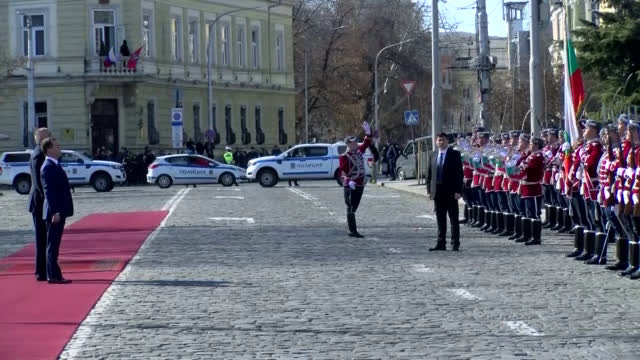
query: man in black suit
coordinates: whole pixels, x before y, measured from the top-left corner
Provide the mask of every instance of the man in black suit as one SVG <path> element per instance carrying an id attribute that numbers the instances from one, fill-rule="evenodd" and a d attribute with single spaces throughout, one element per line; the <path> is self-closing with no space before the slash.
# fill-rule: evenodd
<path id="1" fill-rule="evenodd" d="M 436 139 L 437 149 L 431 157 L 427 174 L 427 189 L 429 196 L 434 202 L 436 214 L 438 230 L 438 234 L 437 245 L 428 251 L 446 251 L 447 213 L 450 219 L 452 236 L 451 237 L 453 251 L 458 251 L 460 244 L 460 237 L 458 200 L 461 197 L 463 185 L 463 172 L 461 156 L 459 152 L 448 147 L 449 143 L 447 134 L 441 132 Z"/>
<path id="2" fill-rule="evenodd" d="M 45 197 L 43 209 L 43 216 L 47 225 L 47 274 L 48 282 L 54 284 L 66 284 L 72 281 L 63 278 L 58 262 L 59 249 L 66 219 L 74 214 L 73 202 L 69 183 L 65 172 L 58 162 L 61 154 L 60 147 L 56 139 L 50 137 L 42 141 L 41 148 L 42 152 L 47 156 L 41 170 L 41 175 L 43 188 Z"/>
<path id="3" fill-rule="evenodd" d="M 29 211 L 32 215 L 36 238 L 36 251 L 35 274 L 37 281 L 47 281 L 46 262 L 47 229 L 45 221 L 43 219 L 43 213 L 44 195 L 41 178 L 40 170 L 45 160 L 45 156 L 40 147 L 42 140 L 51 136 L 47 128 L 41 128 L 36 130 L 34 135 L 36 146 L 31 154 L 30 163 L 30 169 L 32 182 L 29 199 Z"/>

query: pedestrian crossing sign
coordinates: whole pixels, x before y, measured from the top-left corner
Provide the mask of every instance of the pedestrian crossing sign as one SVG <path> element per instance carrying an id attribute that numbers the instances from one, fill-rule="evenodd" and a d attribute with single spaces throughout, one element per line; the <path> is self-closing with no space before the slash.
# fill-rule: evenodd
<path id="1" fill-rule="evenodd" d="M 419 115 L 417 110 L 409 110 L 404 112 L 404 119 L 405 125 L 410 126 L 417 126 L 419 121 Z"/>

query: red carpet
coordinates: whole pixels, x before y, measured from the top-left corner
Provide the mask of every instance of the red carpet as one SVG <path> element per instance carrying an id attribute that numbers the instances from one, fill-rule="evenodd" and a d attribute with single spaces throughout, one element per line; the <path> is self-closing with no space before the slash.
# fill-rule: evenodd
<path id="1" fill-rule="evenodd" d="M 36 282 L 34 274 L 34 245 L 30 245 L 10 256 L 0 260 L 0 337 L 0 360 L 56 359 L 81 323 L 112 282 L 124 268 L 153 230 L 157 228 L 167 214 L 166 210 L 154 212 L 111 213 L 90 215 L 67 227 L 63 236 L 59 261 L 64 277 L 74 281 L 68 285 L 51 285 L 44 282 Z"/>

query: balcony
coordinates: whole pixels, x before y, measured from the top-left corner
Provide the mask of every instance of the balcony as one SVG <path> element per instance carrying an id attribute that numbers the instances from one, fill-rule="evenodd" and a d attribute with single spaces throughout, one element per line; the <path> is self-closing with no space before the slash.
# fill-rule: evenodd
<path id="1" fill-rule="evenodd" d="M 107 57 L 96 56 L 87 59 L 85 63 L 85 73 L 88 75 L 110 77 L 129 77 L 140 76 L 144 74 L 143 62 L 141 58 L 134 64 L 129 64 L 130 57 L 121 57 L 118 62 L 114 63 L 105 62 Z"/>

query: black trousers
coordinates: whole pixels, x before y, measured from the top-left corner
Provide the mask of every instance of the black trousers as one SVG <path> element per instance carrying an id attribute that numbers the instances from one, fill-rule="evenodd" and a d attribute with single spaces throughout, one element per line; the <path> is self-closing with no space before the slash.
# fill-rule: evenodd
<path id="1" fill-rule="evenodd" d="M 37 211 L 32 214 L 36 240 L 36 250 L 35 273 L 36 276 L 46 278 L 47 276 L 46 260 L 47 246 L 47 225 L 45 221 L 42 217 L 42 211 Z"/>
<path id="2" fill-rule="evenodd" d="M 345 203 L 347 207 L 347 212 L 348 214 L 356 212 L 359 206 L 364 190 L 364 186 L 356 186 L 356 190 L 353 190 L 349 187 L 344 187 L 344 195 Z"/>
<path id="3" fill-rule="evenodd" d="M 438 238 L 437 240 L 439 245 L 443 245 L 446 243 L 447 225 L 447 214 L 449 218 L 451 226 L 451 242 L 454 246 L 460 244 L 460 234 L 458 201 L 455 198 L 453 193 L 448 194 L 437 191 L 440 185 L 436 185 L 436 194 L 434 201 L 438 230 Z"/>
<path id="4" fill-rule="evenodd" d="M 59 250 L 63 233 L 66 218 L 62 218 L 60 222 L 56 224 L 51 223 L 50 218 L 47 222 L 47 261 L 46 266 L 48 279 L 59 279 L 63 277 L 58 262 Z"/>

